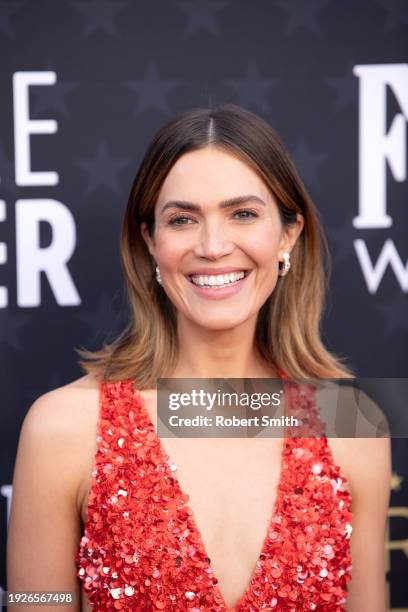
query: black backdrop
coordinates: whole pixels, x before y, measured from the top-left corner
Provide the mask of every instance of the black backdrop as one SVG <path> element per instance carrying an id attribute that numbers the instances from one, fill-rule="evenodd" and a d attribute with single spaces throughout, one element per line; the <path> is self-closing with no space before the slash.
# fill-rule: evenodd
<path id="1" fill-rule="evenodd" d="M 408 3 L 404 0 L 166 0 L 127 1 L 123 0 L 0 0 L 0 383 L 1 387 L 0 506 L 0 587 L 6 588 L 5 549 L 13 467 L 21 422 L 31 403 L 40 395 L 81 375 L 72 346 L 95 348 L 122 327 L 127 316 L 119 260 L 118 240 L 121 220 L 133 175 L 154 132 L 175 114 L 192 107 L 225 102 L 236 102 L 268 119 L 285 141 L 320 213 L 329 239 L 334 265 L 324 324 L 324 340 L 331 349 L 346 356 L 361 377 L 407 377 L 407 237 Z M 393 440 L 393 479 L 387 551 L 390 609 L 408 609 L 406 578 L 408 571 L 408 442 L 402 438 Z"/>

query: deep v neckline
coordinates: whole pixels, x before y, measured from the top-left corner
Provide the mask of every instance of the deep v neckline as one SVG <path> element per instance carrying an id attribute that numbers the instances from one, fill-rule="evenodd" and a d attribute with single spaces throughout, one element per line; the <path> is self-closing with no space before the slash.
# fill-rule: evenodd
<path id="1" fill-rule="evenodd" d="M 269 533 L 276 517 L 280 504 L 282 492 L 285 458 L 288 446 L 288 440 L 285 427 L 285 434 L 283 438 L 280 461 L 280 469 L 275 498 L 266 530 L 261 549 L 251 573 L 249 581 L 241 596 L 232 608 L 227 603 L 222 592 L 218 578 L 215 573 L 210 562 L 207 562 L 207 569 L 211 570 L 211 574 L 216 581 L 214 585 L 214 590 L 226 611 L 233 612 L 239 610 L 245 601 L 249 592 L 255 581 L 257 565 L 259 559 L 266 551 L 269 537 Z M 133 396 L 139 400 L 139 407 L 150 428 L 155 435 L 159 446 L 161 455 L 171 459 L 163 444 L 161 439 L 158 435 L 155 427 L 140 391 L 136 389 L 133 379 L 129 379 Z M 197 537 L 197 539 L 207 559 L 211 559 L 210 558 L 194 513 L 189 503 L 190 502 L 186 502 L 190 517 L 192 527 Z M 169 463 L 163 460 L 163 466 L 167 475 L 173 479 L 174 484 L 181 494 L 185 495 L 189 501 L 191 496 L 186 494 L 175 472 L 171 471 Z M 286 411 L 286 403 L 289 399 L 289 395 L 285 393 L 285 413 Z M 283 376 L 280 381 L 284 384 Z"/>

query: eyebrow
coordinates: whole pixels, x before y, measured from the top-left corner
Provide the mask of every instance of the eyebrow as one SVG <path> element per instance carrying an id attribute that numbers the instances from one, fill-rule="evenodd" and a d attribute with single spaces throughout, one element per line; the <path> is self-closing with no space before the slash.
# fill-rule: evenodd
<path id="1" fill-rule="evenodd" d="M 233 207 L 250 201 L 254 201 L 266 207 L 266 203 L 258 196 L 254 195 L 243 195 L 224 200 L 219 203 L 218 208 L 223 209 Z M 161 210 L 160 214 L 163 214 L 166 210 L 170 208 L 174 208 L 183 210 L 196 211 L 200 211 L 201 207 L 197 204 L 188 201 L 180 200 L 170 200 L 165 204 Z"/>

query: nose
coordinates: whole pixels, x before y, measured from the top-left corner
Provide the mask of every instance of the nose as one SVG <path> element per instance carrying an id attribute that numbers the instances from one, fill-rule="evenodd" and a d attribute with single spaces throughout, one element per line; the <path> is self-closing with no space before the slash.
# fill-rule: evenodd
<path id="1" fill-rule="evenodd" d="M 200 234 L 197 237 L 197 242 L 193 250 L 195 255 L 198 257 L 202 257 L 214 260 L 229 254 L 233 251 L 233 244 L 226 234 L 225 228 L 219 223 L 215 222 L 211 224 L 203 224 Z"/>

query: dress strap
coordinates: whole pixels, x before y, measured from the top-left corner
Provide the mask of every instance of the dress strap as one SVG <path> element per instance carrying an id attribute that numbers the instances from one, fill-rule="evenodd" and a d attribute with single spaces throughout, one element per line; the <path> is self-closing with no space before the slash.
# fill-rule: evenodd
<path id="1" fill-rule="evenodd" d="M 289 377 L 286 372 L 282 369 L 280 367 L 276 366 L 276 369 L 278 374 L 281 379 L 287 380 Z"/>

